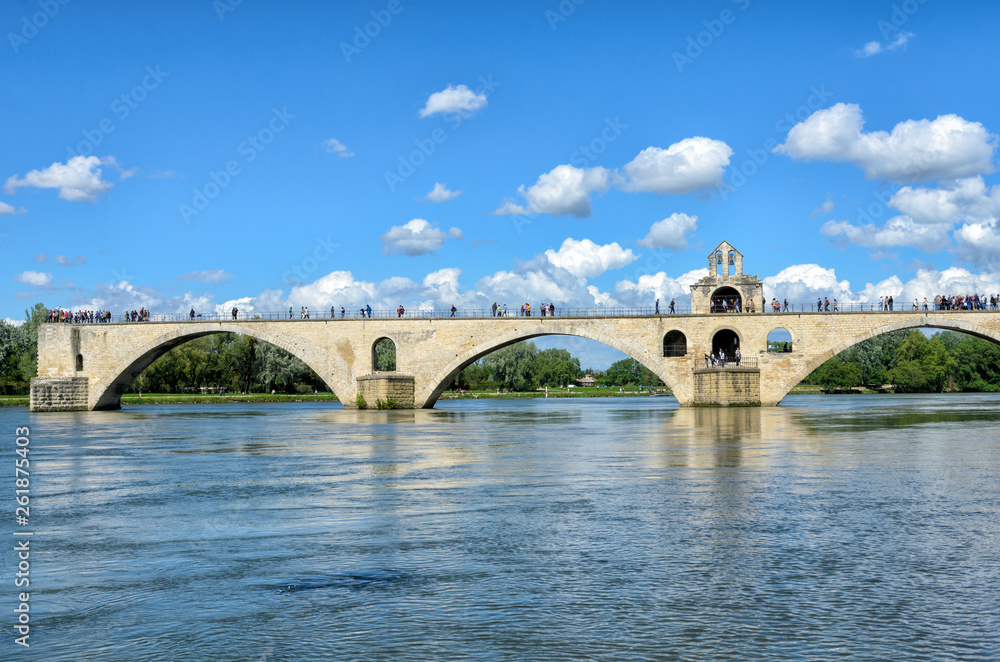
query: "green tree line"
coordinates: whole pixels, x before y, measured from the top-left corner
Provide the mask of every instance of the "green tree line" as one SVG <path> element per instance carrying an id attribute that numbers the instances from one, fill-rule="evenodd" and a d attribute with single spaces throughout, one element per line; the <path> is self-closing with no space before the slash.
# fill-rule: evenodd
<path id="1" fill-rule="evenodd" d="M 929 338 L 919 330 L 902 330 L 881 335 L 864 341 L 826 361 L 802 382 L 820 385 L 827 389 L 844 389 L 861 386 L 878 387 L 892 384 L 897 392 L 907 392 L 1000 391 L 1000 345 L 975 337 L 950 331 L 937 332 Z"/>
<path id="2" fill-rule="evenodd" d="M 662 385 L 661 381 L 647 368 L 633 359 L 625 359 L 615 362 L 605 371 L 581 370 L 579 359 L 572 356 L 568 350 L 555 348 L 539 350 L 533 342 L 519 342 L 498 350 L 465 368 L 452 383 L 453 389 L 484 390 L 527 391 L 542 387 L 564 387 L 589 374 L 596 379 L 598 384 L 606 386 L 650 385 Z"/>

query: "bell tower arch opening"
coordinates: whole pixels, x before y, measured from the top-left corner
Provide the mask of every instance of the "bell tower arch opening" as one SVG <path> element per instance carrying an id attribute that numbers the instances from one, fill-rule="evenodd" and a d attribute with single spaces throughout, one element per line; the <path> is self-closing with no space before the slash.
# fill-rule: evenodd
<path id="1" fill-rule="evenodd" d="M 710 303 L 710 311 L 715 313 L 734 312 L 743 312 L 743 298 L 739 291 L 731 287 L 721 287 L 714 291 L 711 296 Z"/>

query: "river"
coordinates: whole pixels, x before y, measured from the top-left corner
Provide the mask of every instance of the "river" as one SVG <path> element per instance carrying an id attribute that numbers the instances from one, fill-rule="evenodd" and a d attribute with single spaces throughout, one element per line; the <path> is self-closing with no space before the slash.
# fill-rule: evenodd
<path id="1" fill-rule="evenodd" d="M 30 415 L 24 409 L 2 408 L 4 494 L 14 494 L 14 427 L 30 426 L 31 516 L 31 542 L 30 649 L 15 645 L 16 559 L 12 497 L 3 528 L 0 658 L 31 660 L 635 660 L 788 659 L 973 660 L 1000 659 L 1000 395 L 790 396 L 778 408 L 680 409 L 672 398 L 559 399 L 519 401 L 442 401 L 434 411 L 356 412 L 326 403 L 128 407 L 121 411 Z"/>

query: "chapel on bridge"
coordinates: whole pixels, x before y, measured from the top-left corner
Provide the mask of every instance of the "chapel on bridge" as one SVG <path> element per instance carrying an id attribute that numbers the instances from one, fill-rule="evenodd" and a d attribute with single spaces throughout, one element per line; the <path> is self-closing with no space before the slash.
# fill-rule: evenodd
<path id="1" fill-rule="evenodd" d="M 709 265 L 709 275 L 701 279 L 691 286 L 691 311 L 697 313 L 711 312 L 715 313 L 732 312 L 737 304 L 741 312 L 746 312 L 752 300 L 754 310 L 759 313 L 764 312 L 763 287 L 761 279 L 755 275 L 744 275 L 743 270 L 743 255 L 727 242 L 723 241 L 719 246 L 708 255 Z"/>

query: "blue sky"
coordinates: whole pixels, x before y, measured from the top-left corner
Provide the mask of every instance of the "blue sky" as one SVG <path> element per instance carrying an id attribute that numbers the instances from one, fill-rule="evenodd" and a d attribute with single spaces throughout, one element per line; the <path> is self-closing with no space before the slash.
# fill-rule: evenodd
<path id="1" fill-rule="evenodd" d="M 350 3 L 205 0 L 154 4 L 36 1 L 1 5 L 4 139 L 0 159 L 0 318 L 20 319 L 32 303 L 120 312 L 144 306 L 156 313 L 227 310 L 276 311 L 291 307 L 467 308 L 552 302 L 559 308 L 651 305 L 657 297 L 684 305 L 690 283 L 705 274 L 706 255 L 724 239 L 744 253 L 746 271 L 765 278 L 765 294 L 807 303 L 822 295 L 848 302 L 931 297 L 937 293 L 1000 292 L 1000 177 L 994 172 L 1000 109 L 987 65 L 998 61 L 998 12 L 968 1 L 766 3 L 748 0 L 689 3 L 576 1 L 469 3 L 400 0 Z M 597 368 L 619 355 L 581 341 L 549 340 L 545 346 L 568 346 Z"/>

